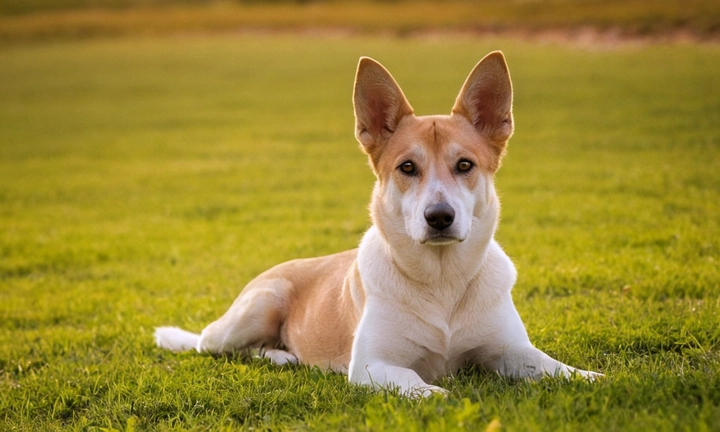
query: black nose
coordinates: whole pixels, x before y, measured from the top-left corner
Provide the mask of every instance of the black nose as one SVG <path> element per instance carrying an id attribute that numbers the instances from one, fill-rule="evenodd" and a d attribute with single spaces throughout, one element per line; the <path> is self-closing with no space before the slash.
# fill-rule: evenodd
<path id="1" fill-rule="evenodd" d="M 424 216 L 429 226 L 438 230 L 442 230 L 452 225 L 455 215 L 454 209 L 446 203 L 442 203 L 429 206 L 425 209 Z"/>

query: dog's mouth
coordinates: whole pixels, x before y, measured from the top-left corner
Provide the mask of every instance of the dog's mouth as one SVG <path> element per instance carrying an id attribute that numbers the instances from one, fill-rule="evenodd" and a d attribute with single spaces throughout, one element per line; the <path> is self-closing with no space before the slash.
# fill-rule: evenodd
<path id="1" fill-rule="evenodd" d="M 450 235 L 445 234 L 441 232 L 437 232 L 420 241 L 420 245 L 443 246 L 462 242 L 466 239 Z"/>

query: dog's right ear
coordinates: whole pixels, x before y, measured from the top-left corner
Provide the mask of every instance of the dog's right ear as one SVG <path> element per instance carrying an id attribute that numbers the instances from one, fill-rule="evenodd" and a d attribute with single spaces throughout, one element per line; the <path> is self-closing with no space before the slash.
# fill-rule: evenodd
<path id="1" fill-rule="evenodd" d="M 355 81 L 353 99 L 356 122 L 356 128 L 355 135 L 365 152 L 372 157 L 377 151 L 394 133 L 401 119 L 405 116 L 414 112 L 400 88 L 389 72 L 378 62 L 368 57 L 361 57 L 358 66 Z"/>

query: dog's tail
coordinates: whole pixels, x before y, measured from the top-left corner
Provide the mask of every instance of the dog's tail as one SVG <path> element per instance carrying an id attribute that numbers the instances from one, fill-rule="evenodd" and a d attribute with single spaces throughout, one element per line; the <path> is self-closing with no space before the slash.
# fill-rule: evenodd
<path id="1" fill-rule="evenodd" d="M 154 334 L 156 343 L 159 347 L 173 351 L 186 351 L 194 349 L 197 349 L 198 343 L 200 339 L 200 335 L 186 331 L 176 327 L 157 327 Z"/>

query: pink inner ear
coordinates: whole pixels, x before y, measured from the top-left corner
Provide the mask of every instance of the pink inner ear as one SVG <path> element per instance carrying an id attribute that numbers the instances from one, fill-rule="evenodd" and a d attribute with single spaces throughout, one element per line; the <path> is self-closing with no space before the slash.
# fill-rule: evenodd
<path id="1" fill-rule="evenodd" d="M 376 137 L 384 133 L 386 129 L 392 131 L 389 126 L 391 124 L 393 115 L 392 111 L 393 105 L 391 99 L 394 99 L 392 95 L 387 94 L 386 90 L 382 88 L 376 87 L 374 92 L 368 99 L 364 108 L 364 114 L 367 118 L 365 119 L 366 127 L 371 134 Z"/>
<path id="2" fill-rule="evenodd" d="M 365 132 L 370 136 L 366 138 L 378 143 L 388 138 L 395 130 L 399 121 L 404 115 L 412 113 L 412 109 L 406 101 L 402 92 L 388 72 L 378 63 L 361 63 L 356 80 L 355 97 L 355 109 L 357 122 L 356 126 L 359 133 Z"/>
<path id="3" fill-rule="evenodd" d="M 468 106 L 469 115 L 471 116 L 471 121 L 477 129 L 491 135 L 495 135 L 497 129 L 504 129 L 511 125 L 511 118 L 510 114 L 511 106 L 511 96 L 502 81 L 498 80 L 493 84 L 488 80 L 485 82 L 479 83 L 469 89 L 464 101 Z"/>
<path id="4" fill-rule="evenodd" d="M 501 53 L 495 52 L 488 55 L 479 62 L 468 77 L 456 102 L 453 112 L 461 114 L 467 118 L 479 132 L 494 140 L 507 140 L 512 133 L 512 87 L 505 60 Z"/>

